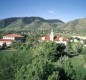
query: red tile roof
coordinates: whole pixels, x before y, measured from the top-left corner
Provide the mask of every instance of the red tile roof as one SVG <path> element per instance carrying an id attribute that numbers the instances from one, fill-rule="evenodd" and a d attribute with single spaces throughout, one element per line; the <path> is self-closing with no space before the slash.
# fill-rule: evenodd
<path id="1" fill-rule="evenodd" d="M 39 37 L 39 40 L 42 40 L 42 37 Z"/>
<path id="2" fill-rule="evenodd" d="M 2 41 L 13 42 L 15 40 L 7 39 L 0 39 L 0 41 Z"/>
<path id="3" fill-rule="evenodd" d="M 55 36 L 54 39 L 55 41 L 59 41 L 60 36 L 59 38 L 59 36 Z"/>
<path id="4" fill-rule="evenodd" d="M 68 41 L 68 39 L 64 38 L 63 37 L 63 41 Z"/>
<path id="5" fill-rule="evenodd" d="M 46 41 L 50 41 L 50 36 L 48 34 L 46 37 L 45 35 L 45 39 Z"/>
<path id="6" fill-rule="evenodd" d="M 24 37 L 24 36 L 17 34 L 8 34 L 4 36 L 8 37 Z"/>
<path id="7" fill-rule="evenodd" d="M 50 36 L 48 35 L 41 37 L 39 37 L 39 40 L 42 40 L 43 37 L 46 39 L 43 40 L 50 41 Z"/>
<path id="8" fill-rule="evenodd" d="M 60 38 L 60 36 L 55 36 L 54 39 L 54 41 L 60 41 L 61 36 Z M 46 38 L 45 39 L 46 41 L 50 41 L 50 36 L 48 35 L 46 36 L 42 36 Z M 67 41 L 66 37 L 65 39 L 64 37 L 62 41 Z M 42 37 L 39 37 L 39 40 L 42 40 Z"/>

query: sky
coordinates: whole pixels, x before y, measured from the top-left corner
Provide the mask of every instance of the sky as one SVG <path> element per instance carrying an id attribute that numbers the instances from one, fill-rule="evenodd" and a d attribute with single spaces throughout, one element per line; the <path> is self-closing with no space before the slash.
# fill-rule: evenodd
<path id="1" fill-rule="evenodd" d="M 27 17 L 36 16 L 41 17 L 45 19 L 59 19 L 65 22 L 67 22 L 73 20 L 82 18 L 86 18 L 86 0 L 0 0 L 0 19 L 8 18 L 13 17 Z"/>

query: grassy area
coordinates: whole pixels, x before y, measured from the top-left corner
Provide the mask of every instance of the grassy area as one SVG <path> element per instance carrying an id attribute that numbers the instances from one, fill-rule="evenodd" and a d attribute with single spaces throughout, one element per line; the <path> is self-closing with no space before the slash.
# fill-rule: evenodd
<path id="1" fill-rule="evenodd" d="M 0 52 L 0 67 L 1 69 L 3 65 L 6 65 L 13 56 L 14 51 L 10 51 L 2 50 Z"/>
<path id="2" fill-rule="evenodd" d="M 13 55 L 12 53 L 14 53 L 14 51 L 2 50 L 0 52 L 0 58 L 3 56 L 5 56 L 9 57 Z"/>
<path id="3" fill-rule="evenodd" d="M 77 57 L 73 57 L 71 60 L 73 66 L 77 68 L 77 67 L 82 66 L 83 66 L 84 62 L 83 56 L 82 58 L 79 56 L 75 56 Z"/>

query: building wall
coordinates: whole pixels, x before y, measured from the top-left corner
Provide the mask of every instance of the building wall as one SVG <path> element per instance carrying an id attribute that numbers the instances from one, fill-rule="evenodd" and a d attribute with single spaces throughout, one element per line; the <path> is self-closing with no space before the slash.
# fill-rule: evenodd
<path id="1" fill-rule="evenodd" d="M 9 46 L 13 43 L 9 41 L 10 42 L 6 41 L 0 41 L 0 46 L 2 46 L 5 42 L 7 46 Z"/>
<path id="2" fill-rule="evenodd" d="M 22 37 L 9 37 L 3 36 L 3 40 L 4 39 L 16 40 L 19 41 L 17 40 L 22 41 L 25 39 Z"/>
<path id="3" fill-rule="evenodd" d="M 15 37 L 9 37 L 3 36 L 3 39 L 8 39 L 15 40 Z"/>
<path id="4" fill-rule="evenodd" d="M 50 41 L 53 41 L 54 39 L 54 34 L 53 30 L 51 30 L 50 39 Z"/>
<path id="5" fill-rule="evenodd" d="M 54 41 L 57 43 L 62 43 L 66 45 L 67 45 L 67 41 Z"/>
<path id="6" fill-rule="evenodd" d="M 40 38 L 43 40 L 45 40 L 45 37 Z"/>

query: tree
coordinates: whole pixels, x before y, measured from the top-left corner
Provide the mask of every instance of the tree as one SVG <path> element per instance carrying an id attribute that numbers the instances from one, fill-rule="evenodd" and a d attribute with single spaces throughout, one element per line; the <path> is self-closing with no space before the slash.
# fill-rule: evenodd
<path id="1" fill-rule="evenodd" d="M 7 48 L 7 44 L 4 42 L 2 45 L 2 49 L 6 49 Z"/>
<path id="2" fill-rule="evenodd" d="M 53 75 L 52 73 L 48 78 L 48 80 L 59 80 L 59 72 L 57 71 L 53 71 Z"/>
<path id="3" fill-rule="evenodd" d="M 86 54 L 86 46 L 84 46 L 82 52 L 82 54 Z"/>
<path id="4" fill-rule="evenodd" d="M 57 56 L 61 57 L 67 54 L 65 52 L 66 47 L 63 43 L 59 44 L 56 45 L 58 45 L 57 48 Z"/>
<path id="5" fill-rule="evenodd" d="M 32 62 L 29 64 L 30 63 L 26 64 L 22 64 L 21 68 L 20 66 L 16 74 L 15 75 L 16 80 L 25 80 L 23 79 L 28 80 L 46 80 L 52 78 L 52 79 L 56 78 L 57 80 L 58 76 L 57 72 L 54 73 L 54 70 L 56 70 L 53 64 L 53 62 L 57 61 L 57 56 L 54 56 L 58 53 L 56 52 L 57 48 L 57 44 L 53 42 L 48 42 L 50 43 L 44 42 L 43 42 L 39 44 L 35 47 L 31 48 L 32 58 Z M 24 59 L 27 60 L 29 60 L 24 58 L 22 59 L 25 63 L 27 61 L 24 61 Z M 18 63 L 20 61 L 19 59 Z M 57 77 L 56 75 L 57 73 Z M 54 76 L 55 74 L 55 78 Z M 30 53 L 30 50 L 29 51 Z M 49 77 L 51 78 L 48 78 Z"/>
<path id="6" fill-rule="evenodd" d="M 11 47 L 15 49 L 19 49 L 24 46 L 21 45 L 24 43 L 20 42 L 15 41 L 15 42 L 12 43 Z"/>
<path id="7" fill-rule="evenodd" d="M 63 79 L 63 80 L 85 80 L 86 79 L 86 69 L 83 67 L 83 65 L 80 65 L 78 62 L 78 61 L 76 61 L 76 63 L 74 64 L 74 62 L 72 62 L 72 59 L 70 58 L 71 59 L 65 60 L 63 61 L 62 66 L 66 75 L 67 79 Z M 76 59 L 77 57 L 75 57 L 75 59 L 73 58 L 73 60 L 75 61 L 75 60 L 78 60 Z M 81 61 L 81 60 L 80 61 Z M 77 64 L 76 63 L 77 63 Z M 77 64 L 78 64 L 78 65 Z M 76 66 L 77 65 L 77 66 Z"/>
<path id="8" fill-rule="evenodd" d="M 68 42 L 66 49 L 66 51 L 69 57 L 70 56 L 74 56 L 80 54 L 81 54 L 83 47 L 83 45 L 81 43 L 77 42 L 78 43 L 74 42 Z"/>

